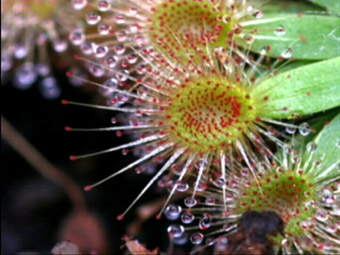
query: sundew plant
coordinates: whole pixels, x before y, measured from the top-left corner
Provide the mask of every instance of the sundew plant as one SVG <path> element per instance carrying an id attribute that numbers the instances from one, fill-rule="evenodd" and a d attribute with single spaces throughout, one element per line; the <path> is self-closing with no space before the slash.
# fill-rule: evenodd
<path id="1" fill-rule="evenodd" d="M 85 155 L 69 156 L 73 160 L 121 150 L 124 155 L 138 152 L 138 158 L 121 169 L 114 169 L 112 175 L 84 188 L 86 192 L 120 174 L 133 169 L 138 173 L 142 172 L 151 164 L 157 163 L 159 167 L 139 195 L 123 213 L 117 217 L 119 221 L 156 181 L 160 187 L 167 187 L 170 193 L 157 218 L 163 213 L 173 220 L 180 216 L 187 224 L 198 218 L 200 230 L 205 230 L 213 225 L 216 229 L 207 236 L 221 235 L 227 239 L 229 234 L 237 230 L 237 223 L 241 215 L 250 210 L 261 212 L 274 211 L 284 220 L 285 229 L 282 235 L 271 240 L 276 251 L 285 254 L 312 252 L 338 253 L 340 245 L 337 236 L 339 232 L 339 154 L 338 141 L 339 133 L 338 116 L 310 143 L 301 145 L 301 150 L 294 149 L 295 134 L 306 137 L 316 132 L 307 122 L 340 105 L 340 86 L 338 70 L 340 70 L 340 49 L 339 6 L 330 1 L 283 1 L 289 6 L 284 9 L 282 1 L 215 1 L 211 0 L 173 1 L 95 1 L 75 0 L 71 2 L 75 9 L 89 11 L 86 17 L 89 27 L 74 30 L 70 35 L 71 41 L 82 49 L 83 55 L 76 58 L 90 64 L 90 70 L 97 78 L 104 75 L 110 78 L 104 83 L 91 82 L 102 89 L 109 105 L 95 105 L 64 100 L 63 103 L 121 112 L 124 117 L 115 119 L 113 126 L 89 129 L 66 127 L 66 131 L 114 131 L 117 136 L 130 135 L 132 142 Z M 190 193 L 183 203 L 190 208 L 181 217 L 181 207 L 167 204 L 173 195 L 182 192 Z M 171 239 L 175 242 L 183 237 L 185 229 L 182 225 L 171 225 L 168 230 Z M 202 244 L 204 237 L 203 233 L 196 233 L 191 243 Z M 217 239 L 209 238 L 208 245 L 218 244 Z M 80 80 L 73 72 L 67 75 Z M 205 202 L 197 198 L 204 196 Z"/>
<path id="2" fill-rule="evenodd" d="M 12 82 L 15 87 L 24 90 L 29 88 L 37 81 L 39 85 L 39 90 L 45 99 L 54 99 L 60 96 L 61 92 L 61 87 L 55 74 L 56 70 L 70 70 L 79 73 L 80 68 L 75 66 L 73 58 L 66 52 L 71 52 L 72 47 L 68 40 L 68 35 L 77 22 L 77 16 L 73 14 L 68 1 L 49 1 L 31 0 L 27 1 L 13 0 L 3 0 L 1 4 L 1 76 L 4 83 Z M 64 19 L 65 14 L 72 18 Z"/>

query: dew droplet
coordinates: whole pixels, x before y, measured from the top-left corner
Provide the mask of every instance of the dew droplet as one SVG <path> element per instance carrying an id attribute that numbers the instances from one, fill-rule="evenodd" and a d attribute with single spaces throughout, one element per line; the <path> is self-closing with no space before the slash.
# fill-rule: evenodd
<path id="1" fill-rule="evenodd" d="M 84 42 L 85 38 L 85 36 L 83 32 L 79 30 L 74 30 L 76 31 L 71 32 L 69 36 L 69 39 L 73 45 L 80 45 Z"/>
<path id="2" fill-rule="evenodd" d="M 252 44 L 254 42 L 255 38 L 253 35 L 249 34 L 245 34 L 243 38 L 247 44 Z"/>
<path id="3" fill-rule="evenodd" d="M 14 56 L 18 59 L 22 59 L 27 56 L 29 49 L 26 45 L 20 44 L 19 44 L 15 46 L 14 52 Z"/>
<path id="4" fill-rule="evenodd" d="M 225 179 L 221 177 L 218 178 L 213 181 L 213 185 L 215 185 L 217 187 L 223 187 L 224 184 L 225 186 Z"/>
<path id="5" fill-rule="evenodd" d="M 311 131 L 310 127 L 308 123 L 302 123 L 299 127 L 298 129 L 300 134 L 303 136 L 305 136 L 309 135 L 310 131 Z"/>
<path id="6" fill-rule="evenodd" d="M 91 25 L 95 25 L 99 23 L 98 22 L 101 20 L 101 16 L 94 12 L 87 14 L 86 19 L 87 24 Z"/>
<path id="7" fill-rule="evenodd" d="M 44 62 L 39 62 L 41 63 L 36 64 L 35 68 L 38 75 L 43 76 L 47 76 L 50 72 L 50 68 L 48 64 Z"/>
<path id="8" fill-rule="evenodd" d="M 120 31 L 116 33 L 116 37 L 119 42 L 122 42 L 126 41 L 127 37 L 127 35 L 125 31 Z"/>
<path id="9" fill-rule="evenodd" d="M 196 245 L 201 244 L 204 239 L 204 235 L 202 233 L 198 232 L 195 233 L 190 236 L 190 241 L 194 244 Z"/>
<path id="10" fill-rule="evenodd" d="M 309 143 L 308 143 L 306 147 L 307 151 L 309 151 L 311 153 L 315 153 L 315 152 L 317 149 L 317 144 L 312 142 L 311 142 Z"/>
<path id="11" fill-rule="evenodd" d="M 12 61 L 11 55 L 7 52 L 3 52 L 1 55 L 1 72 L 5 72 L 9 70 L 12 66 L 13 62 Z"/>
<path id="12" fill-rule="evenodd" d="M 106 46 L 100 46 L 96 47 L 95 51 L 95 55 L 97 58 L 101 58 L 105 57 L 108 52 L 108 47 Z"/>
<path id="13" fill-rule="evenodd" d="M 116 57 L 114 56 L 110 56 L 106 58 L 104 62 L 106 66 L 107 65 L 109 68 L 113 68 L 117 65 L 117 61 L 118 62 Z"/>
<path id="14" fill-rule="evenodd" d="M 260 11 L 258 10 L 256 10 L 252 13 L 253 17 L 258 18 L 262 18 L 263 17 L 263 13 Z"/>
<path id="15" fill-rule="evenodd" d="M 207 246 L 209 246 L 213 245 L 216 241 L 213 237 L 207 237 L 206 239 L 205 237 L 205 242 Z"/>
<path id="16" fill-rule="evenodd" d="M 182 210 L 181 206 L 174 204 L 169 204 L 171 205 L 167 206 L 164 212 L 165 215 L 167 219 L 172 220 L 177 220 L 179 218 L 180 214 L 182 211 Z"/>
<path id="17" fill-rule="evenodd" d="M 14 86 L 20 89 L 26 89 L 30 87 L 36 80 L 37 79 L 37 75 L 34 64 L 30 62 L 27 62 L 18 67 L 18 68 L 16 71 L 14 81 Z"/>
<path id="18" fill-rule="evenodd" d="M 99 65 L 91 65 L 89 69 L 89 70 L 95 78 L 96 77 L 101 77 L 105 74 L 105 70 Z"/>
<path id="19" fill-rule="evenodd" d="M 295 134 L 295 133 L 297 129 L 296 127 L 286 127 L 286 129 L 285 129 L 288 134 Z"/>
<path id="20" fill-rule="evenodd" d="M 205 202 L 208 206 L 212 206 L 216 204 L 216 202 L 215 198 L 211 197 L 207 197 L 205 201 Z"/>
<path id="21" fill-rule="evenodd" d="M 285 35 L 286 31 L 284 26 L 283 25 L 279 25 L 275 30 L 274 32 L 276 34 L 274 35 L 281 36 Z"/>
<path id="22" fill-rule="evenodd" d="M 116 17 L 116 23 L 119 24 L 124 24 L 126 22 L 126 18 L 124 16 L 120 15 L 119 15 L 117 16 Z"/>
<path id="23" fill-rule="evenodd" d="M 83 54 L 85 55 L 89 55 L 93 54 L 93 51 L 92 44 L 88 42 L 84 42 L 86 43 L 82 43 L 80 46 L 80 48 Z"/>
<path id="24" fill-rule="evenodd" d="M 177 238 L 181 237 L 185 231 L 184 227 L 182 225 L 176 224 L 172 224 L 174 225 L 170 225 L 167 229 L 167 231 L 169 235 L 170 239 Z"/>
<path id="25" fill-rule="evenodd" d="M 194 215 L 193 215 L 189 213 L 184 213 L 183 215 L 182 213 L 181 219 L 184 224 L 188 224 L 192 223 L 195 218 Z"/>
<path id="26" fill-rule="evenodd" d="M 108 35 L 111 29 L 111 28 L 112 27 L 107 24 L 100 24 L 98 27 L 98 31 L 100 35 Z"/>
<path id="27" fill-rule="evenodd" d="M 185 197 L 184 203 L 186 206 L 190 208 L 195 206 L 197 204 L 197 200 L 196 199 L 191 197 L 187 197 L 186 199 Z"/>
<path id="28" fill-rule="evenodd" d="M 59 39 L 55 41 L 53 45 L 53 47 L 55 51 L 61 53 L 59 52 L 64 52 L 67 48 L 68 46 L 67 41 L 60 39 Z"/>
<path id="29" fill-rule="evenodd" d="M 335 143 L 336 148 L 338 148 L 339 150 L 340 146 L 340 138 L 338 138 Z"/>
<path id="30" fill-rule="evenodd" d="M 324 210 L 318 210 L 316 213 L 316 214 L 315 218 L 319 221 L 323 222 L 327 221 L 328 217 L 327 211 L 326 213 Z"/>
<path id="31" fill-rule="evenodd" d="M 205 215 L 200 219 L 199 224 L 200 229 L 204 230 L 209 228 L 211 225 L 211 216 L 209 215 Z"/>
<path id="32" fill-rule="evenodd" d="M 292 57 L 292 49 L 290 48 L 286 48 L 288 49 L 283 50 L 281 54 L 281 57 L 285 58 L 289 58 Z"/>
<path id="33" fill-rule="evenodd" d="M 219 236 L 216 242 L 215 247 L 216 251 L 225 251 L 227 248 L 229 242 L 227 237 L 225 236 L 221 236 L 220 238 Z"/>
<path id="34" fill-rule="evenodd" d="M 83 9 L 87 4 L 87 0 L 72 0 L 71 3 L 74 9 L 79 10 Z"/>
<path id="35" fill-rule="evenodd" d="M 57 80 L 53 77 L 45 77 L 41 82 L 40 86 L 41 92 L 44 98 L 49 99 L 54 99 L 59 97 L 61 93 L 61 90 L 57 83 Z"/>
<path id="36" fill-rule="evenodd" d="M 177 186 L 176 190 L 179 192 L 185 192 L 189 189 L 189 185 L 186 183 L 182 181 L 177 181 L 176 184 Z"/>
<path id="37" fill-rule="evenodd" d="M 98 4 L 98 10 L 102 12 L 105 12 L 109 10 L 111 6 L 110 5 L 109 1 L 105 0 L 100 0 Z"/>
<path id="38" fill-rule="evenodd" d="M 129 64 L 135 64 L 137 62 L 138 58 L 138 56 L 136 54 L 132 53 L 128 55 L 127 60 Z"/>
<path id="39" fill-rule="evenodd" d="M 121 55 L 125 52 L 126 48 L 122 45 L 118 44 L 120 45 L 116 45 L 114 48 L 114 51 L 118 54 L 116 55 Z"/>

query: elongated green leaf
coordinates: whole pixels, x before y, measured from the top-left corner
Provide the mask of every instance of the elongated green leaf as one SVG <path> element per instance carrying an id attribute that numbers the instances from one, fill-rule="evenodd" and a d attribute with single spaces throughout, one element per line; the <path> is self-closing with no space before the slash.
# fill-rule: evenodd
<path id="1" fill-rule="evenodd" d="M 322 164 L 320 169 L 316 175 L 322 176 L 322 180 L 328 180 L 337 177 L 340 179 L 340 171 L 339 167 L 340 161 L 340 114 L 338 114 L 328 125 L 327 124 L 313 141 L 317 146 L 312 159 L 320 159 Z M 306 154 L 304 158 L 308 158 L 309 150 L 304 153 Z M 308 150 L 308 144 L 307 147 Z"/>
<path id="2" fill-rule="evenodd" d="M 324 12 L 325 10 L 322 6 L 320 7 L 317 5 L 312 4 L 308 2 L 292 0 L 275 0 L 271 1 L 263 0 L 259 0 L 261 1 L 256 1 L 256 3 L 260 2 L 261 3 L 262 2 L 260 9 L 265 13 L 297 13 L 314 12 L 312 13 L 320 12 Z"/>
<path id="3" fill-rule="evenodd" d="M 329 11 L 333 13 L 340 14 L 340 1 L 338 0 L 308 0 L 320 6 L 324 7 L 329 10 Z"/>
<path id="4" fill-rule="evenodd" d="M 266 80 L 254 89 L 252 96 L 261 103 L 257 107 L 260 116 L 272 118 L 289 118 L 293 115 L 298 115 L 302 116 L 333 108 L 340 105 L 340 57 L 304 66 L 288 71 L 273 77 Z"/>
<path id="5" fill-rule="evenodd" d="M 340 21 L 339 17 L 301 14 L 268 14 L 264 18 L 242 22 L 241 25 L 245 33 L 250 33 L 256 29 L 257 33 L 253 35 L 255 39 L 251 46 L 251 51 L 260 52 L 265 46 L 271 46 L 272 49 L 265 54 L 274 57 L 280 57 L 311 60 L 316 60 L 332 58 L 340 55 Z M 249 47 L 243 40 L 236 40 L 236 43 L 244 47 Z"/>

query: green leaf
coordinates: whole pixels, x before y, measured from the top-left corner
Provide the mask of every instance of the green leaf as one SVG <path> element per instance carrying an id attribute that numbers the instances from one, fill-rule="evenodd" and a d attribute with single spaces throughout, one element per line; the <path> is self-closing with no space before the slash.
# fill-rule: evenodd
<path id="1" fill-rule="evenodd" d="M 269 14 L 260 19 L 241 22 L 244 33 L 250 34 L 255 30 L 258 32 L 252 35 L 255 39 L 251 45 L 251 50 L 260 53 L 264 47 L 269 46 L 272 48 L 266 55 L 274 57 L 280 57 L 310 60 L 316 60 L 332 58 L 340 55 L 340 21 L 339 17 L 317 15 L 297 14 Z M 236 43 L 244 47 L 249 48 L 243 40 L 235 38 Z M 287 54 L 287 50 L 290 49 L 292 54 Z"/>
<path id="2" fill-rule="evenodd" d="M 339 167 L 340 161 L 340 114 L 338 114 L 329 124 L 325 126 L 315 139 L 313 142 L 317 145 L 316 150 L 313 154 L 313 159 L 316 160 L 320 159 L 322 161 L 322 165 L 320 169 L 316 174 L 322 181 L 329 180 L 333 178 L 340 178 L 340 171 Z M 310 151 L 307 150 L 305 153 L 304 158 L 307 158 Z"/>
<path id="3" fill-rule="evenodd" d="M 289 0 L 274 0 L 270 1 L 264 0 L 259 0 L 261 1 L 256 1 L 256 3 L 260 2 L 261 3 L 262 1 L 262 6 L 259 8 L 265 13 L 296 13 L 312 12 L 314 13 L 319 12 L 323 12 L 326 10 L 325 9 L 316 5 L 312 4 L 308 2 L 292 0 L 288 1 Z"/>
<path id="4" fill-rule="evenodd" d="M 260 117 L 275 118 L 289 118 L 295 115 L 302 116 L 322 111 L 336 107 L 340 105 L 340 57 L 303 66 L 283 73 L 268 79 L 258 85 L 252 93 L 252 97 L 258 102 L 256 109 Z"/>
<path id="5" fill-rule="evenodd" d="M 318 5 L 324 7 L 330 11 L 330 12 L 335 13 L 339 15 L 340 15 L 340 1 L 338 0 L 308 0 Z"/>

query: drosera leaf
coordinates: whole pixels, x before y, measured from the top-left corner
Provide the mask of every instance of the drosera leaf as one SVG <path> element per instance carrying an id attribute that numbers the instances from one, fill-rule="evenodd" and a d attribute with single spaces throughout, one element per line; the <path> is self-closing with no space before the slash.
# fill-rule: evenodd
<path id="1" fill-rule="evenodd" d="M 300 67 L 283 73 L 268 79 L 255 88 L 252 93 L 252 97 L 262 102 L 257 107 L 258 114 L 262 117 L 273 118 L 292 118 L 295 116 L 302 116 L 330 109 L 340 105 L 340 57 L 323 61 Z M 261 101 L 262 98 L 269 98 L 265 101 Z"/>
<path id="2" fill-rule="evenodd" d="M 308 12 L 308 13 L 312 12 L 314 13 L 319 12 L 323 12 L 326 10 L 321 6 L 315 5 L 306 1 L 286 0 L 278 0 L 272 1 L 260 0 L 260 2 L 263 1 L 263 5 L 261 6 L 261 10 L 265 13 L 304 13 Z"/>
<path id="3" fill-rule="evenodd" d="M 331 12 L 336 14 L 340 15 L 340 1 L 338 0 L 308 0 L 311 2 L 319 6 L 325 7 L 327 9 Z"/>
<path id="4" fill-rule="evenodd" d="M 245 31 L 253 31 L 254 41 L 251 46 L 251 50 L 258 53 L 264 48 L 271 45 L 271 50 L 265 54 L 272 57 L 278 57 L 311 60 L 318 60 L 332 58 L 340 56 L 340 24 L 339 17 L 318 15 L 300 14 L 272 14 L 265 15 L 262 19 L 240 22 Z M 241 40 L 235 39 L 236 43 L 246 48 L 250 47 Z"/>
<path id="5" fill-rule="evenodd" d="M 339 167 L 340 161 L 340 112 L 329 124 L 324 127 L 314 140 L 313 143 L 317 145 L 315 151 L 313 154 L 313 159 L 321 159 L 321 165 L 320 169 L 316 175 L 319 176 L 321 181 L 329 180 L 335 178 L 340 178 L 340 171 Z M 308 151 L 308 146 L 312 145 L 308 143 L 307 148 L 303 159 L 307 158 L 310 151 Z"/>

